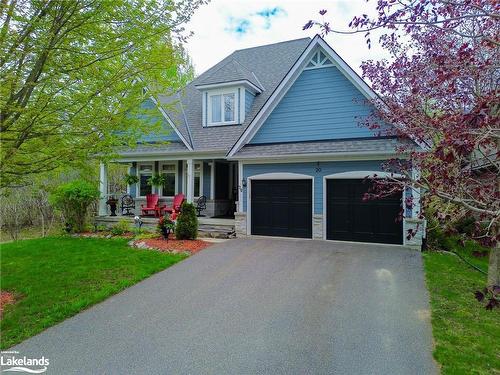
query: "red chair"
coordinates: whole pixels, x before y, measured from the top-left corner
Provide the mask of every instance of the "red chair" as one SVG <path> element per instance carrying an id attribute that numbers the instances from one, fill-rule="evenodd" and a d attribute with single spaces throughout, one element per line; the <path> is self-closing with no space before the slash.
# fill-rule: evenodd
<path id="1" fill-rule="evenodd" d="M 172 203 L 172 207 L 168 207 L 166 206 L 161 209 L 166 212 L 171 214 L 180 212 L 183 201 L 184 203 L 185 198 L 184 194 L 180 193 L 176 195 L 175 195 Z"/>
<path id="2" fill-rule="evenodd" d="M 147 194 L 146 197 L 146 206 L 142 205 L 141 203 L 141 208 L 142 214 L 146 216 L 151 215 L 151 213 L 155 216 L 159 217 L 161 213 L 161 210 L 166 208 L 166 206 L 161 207 L 158 205 L 159 199 L 159 198 L 158 194 Z"/>

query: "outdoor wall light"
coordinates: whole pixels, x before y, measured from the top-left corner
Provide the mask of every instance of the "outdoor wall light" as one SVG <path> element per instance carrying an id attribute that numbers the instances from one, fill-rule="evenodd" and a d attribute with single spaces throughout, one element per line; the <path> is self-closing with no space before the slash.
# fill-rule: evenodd
<path id="1" fill-rule="evenodd" d="M 242 179 L 242 187 L 245 188 L 247 187 L 247 183 L 246 179 Z"/>

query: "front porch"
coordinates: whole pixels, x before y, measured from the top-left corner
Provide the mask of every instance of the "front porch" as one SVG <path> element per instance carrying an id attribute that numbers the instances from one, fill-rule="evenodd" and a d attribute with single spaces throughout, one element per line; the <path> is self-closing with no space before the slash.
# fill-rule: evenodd
<path id="1" fill-rule="evenodd" d="M 237 210 L 238 200 L 238 164 L 221 159 L 187 159 L 175 158 L 161 159 L 154 160 L 149 158 L 130 160 L 120 160 L 109 165 L 101 164 L 100 169 L 100 184 L 101 198 L 99 204 L 99 213 L 95 223 L 110 226 L 124 218 L 132 223 L 134 216 L 140 216 L 146 226 L 155 226 L 158 218 L 143 215 L 141 205 L 146 205 L 146 195 L 156 193 L 159 197 L 159 205 L 171 206 L 175 195 L 184 194 L 187 201 L 193 203 L 196 207 L 198 199 L 206 197 L 206 208 L 201 211 L 199 219 L 200 227 L 200 233 L 209 230 L 227 233 L 234 231 L 234 214 Z M 118 200 L 116 216 L 111 216 L 110 207 L 105 203 L 112 197 Z M 129 210 L 122 209 L 122 197 L 128 195 L 134 200 Z M 163 183 L 156 185 L 152 184 L 152 176 L 163 175 Z M 136 178 L 137 182 L 130 184 L 124 182 L 125 173 Z M 119 174 L 112 166 L 122 166 Z"/>
<path id="2" fill-rule="evenodd" d="M 235 220 L 228 218 L 218 218 L 198 217 L 199 229 L 199 233 L 200 237 L 225 238 L 230 238 L 234 236 L 235 230 Z M 134 216 L 127 216 L 119 215 L 117 216 L 99 216 L 95 217 L 95 225 L 102 225 L 107 227 L 111 227 L 122 220 L 126 220 L 132 228 L 134 225 Z M 140 217 L 143 223 L 141 227 L 145 228 L 154 229 L 158 223 L 158 219 L 154 217 Z"/>

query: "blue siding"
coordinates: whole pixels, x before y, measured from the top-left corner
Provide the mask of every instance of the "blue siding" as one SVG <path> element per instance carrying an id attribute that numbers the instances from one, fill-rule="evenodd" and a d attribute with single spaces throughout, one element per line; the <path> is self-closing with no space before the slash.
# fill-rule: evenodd
<path id="1" fill-rule="evenodd" d="M 181 141 L 179 137 L 158 109 L 154 103 L 151 99 L 147 99 L 141 104 L 140 109 L 141 113 L 136 115 L 138 119 L 142 120 L 152 125 L 161 124 L 162 130 L 149 133 L 142 136 L 139 142 L 146 143 L 151 142 L 174 141 Z"/>
<path id="2" fill-rule="evenodd" d="M 304 70 L 291 87 L 250 142 L 251 143 L 267 143 L 349 138 L 366 137 L 374 136 L 374 132 L 359 124 L 361 120 L 371 113 L 372 107 L 366 103 L 366 99 L 356 87 L 335 67 L 330 67 L 312 70 Z"/>
<path id="3" fill-rule="evenodd" d="M 211 170 L 210 166 L 208 162 L 203 162 L 203 195 L 204 195 L 208 198 L 210 197 L 211 183 Z"/>
<path id="4" fill-rule="evenodd" d="M 137 188 L 136 184 L 132 184 L 134 185 L 129 185 L 129 192 L 132 197 L 136 197 L 136 194 Z M 137 163 L 135 162 L 133 162 L 129 173 L 131 175 L 136 175 L 137 173 Z"/>
<path id="5" fill-rule="evenodd" d="M 309 175 L 314 177 L 314 214 L 321 214 L 323 210 L 323 177 L 331 174 L 345 172 L 366 170 L 377 171 L 382 170 L 381 165 L 384 161 L 336 161 L 334 162 L 321 162 L 299 163 L 247 164 L 243 164 L 243 177 L 246 179 L 254 175 L 266 173 L 295 173 Z M 243 193 L 243 211 L 247 212 L 247 188 L 245 187 Z"/>
<path id="6" fill-rule="evenodd" d="M 250 113 L 253 102 L 255 97 L 250 91 L 246 90 L 245 91 L 245 114 L 246 116 Z"/>

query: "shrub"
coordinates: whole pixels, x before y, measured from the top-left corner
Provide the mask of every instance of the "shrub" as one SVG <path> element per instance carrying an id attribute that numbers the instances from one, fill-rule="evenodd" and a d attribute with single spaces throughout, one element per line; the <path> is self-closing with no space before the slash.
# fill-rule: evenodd
<path id="1" fill-rule="evenodd" d="M 129 222 L 125 219 L 120 219 L 117 223 L 112 226 L 110 230 L 113 235 L 121 235 L 125 233 L 130 232 L 130 227 Z"/>
<path id="2" fill-rule="evenodd" d="M 178 216 L 177 223 L 175 229 L 175 234 L 177 239 L 196 239 L 198 232 L 198 220 L 196 214 L 194 205 L 191 203 L 183 202 L 180 215 Z"/>
<path id="3" fill-rule="evenodd" d="M 73 231 L 80 232 L 84 230 L 86 220 L 89 206 L 100 198 L 100 193 L 95 184 L 82 180 L 77 180 L 61 185 L 54 190 L 49 197 L 52 204 L 60 209 L 68 225 Z"/>
<path id="4" fill-rule="evenodd" d="M 468 237 L 472 237 L 473 234 L 476 226 L 476 217 L 475 217 L 471 214 L 469 214 L 461 217 L 453 223 L 454 228 L 458 233 L 467 235 Z"/>
<path id="5" fill-rule="evenodd" d="M 158 232 L 164 236 L 164 238 L 167 238 L 167 234 L 172 233 L 175 229 L 175 225 L 174 221 L 172 221 L 169 214 L 166 214 L 160 218 L 157 226 Z"/>

